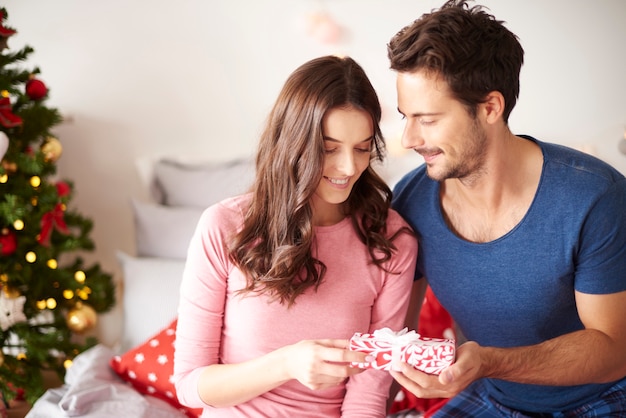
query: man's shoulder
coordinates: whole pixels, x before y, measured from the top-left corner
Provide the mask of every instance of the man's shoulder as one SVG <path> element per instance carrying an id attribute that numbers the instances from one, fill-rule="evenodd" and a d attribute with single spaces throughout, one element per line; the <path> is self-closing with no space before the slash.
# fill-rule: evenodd
<path id="1" fill-rule="evenodd" d="M 419 187 L 417 186 L 422 186 L 426 183 L 436 183 L 427 176 L 426 167 L 427 165 L 423 164 L 405 174 L 395 185 L 393 191 L 394 196 L 403 194 Z"/>
<path id="2" fill-rule="evenodd" d="M 397 211 L 405 218 L 409 217 L 416 211 L 420 211 L 430 202 L 432 198 L 438 196 L 438 190 L 439 184 L 427 176 L 425 165 L 422 165 L 407 173 L 396 185 L 393 190 L 392 207 Z"/>
<path id="3" fill-rule="evenodd" d="M 564 170 L 578 176 L 585 176 L 591 178 L 597 178 L 597 180 L 612 183 L 623 179 L 624 177 L 618 170 L 605 161 L 591 154 L 560 144 L 537 141 L 541 148 L 544 156 L 546 167 L 552 167 L 558 170 Z"/>

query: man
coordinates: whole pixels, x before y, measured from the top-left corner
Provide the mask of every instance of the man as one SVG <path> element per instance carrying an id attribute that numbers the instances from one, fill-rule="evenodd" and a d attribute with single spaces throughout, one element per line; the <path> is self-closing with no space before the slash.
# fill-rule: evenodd
<path id="1" fill-rule="evenodd" d="M 456 362 L 437 377 L 424 374 L 404 364 L 401 373 L 393 373 L 396 381 L 421 398 L 452 397 L 436 416 L 447 417 L 626 416 L 626 179 L 617 170 L 589 155 L 526 136 L 517 136 L 508 129 L 508 118 L 519 94 L 519 74 L 524 54 L 517 37 L 481 7 L 469 7 L 465 1 L 453 0 L 401 30 L 387 45 L 392 69 L 397 72 L 398 110 L 406 119 L 402 143 L 422 155 L 426 163 L 405 176 L 395 188 L 393 205 L 413 226 L 420 240 L 415 301 L 417 306 L 426 280 L 445 308 L 452 314 L 468 342 L 458 347 Z"/>

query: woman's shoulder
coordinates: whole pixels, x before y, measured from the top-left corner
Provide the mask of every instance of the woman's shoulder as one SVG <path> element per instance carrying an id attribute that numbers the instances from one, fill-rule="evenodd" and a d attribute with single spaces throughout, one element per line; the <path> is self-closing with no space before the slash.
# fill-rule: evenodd
<path id="1" fill-rule="evenodd" d="M 399 229 L 403 227 L 409 227 L 409 225 L 399 213 L 395 209 L 391 208 L 388 211 L 388 216 L 387 221 L 388 229 L 395 230 Z"/>
<path id="2" fill-rule="evenodd" d="M 251 199 L 251 194 L 243 194 L 227 198 L 210 206 L 204 211 L 200 221 L 202 224 L 216 228 L 222 228 L 226 227 L 230 230 L 233 226 L 237 227 L 243 222 L 244 216 Z"/>
<path id="3" fill-rule="evenodd" d="M 387 224 L 387 235 L 392 236 L 400 230 L 403 229 L 408 233 L 399 234 L 406 237 L 402 239 L 406 239 L 412 241 L 418 241 L 413 230 L 411 227 L 397 211 L 393 209 L 389 209 L 388 213 Z"/>

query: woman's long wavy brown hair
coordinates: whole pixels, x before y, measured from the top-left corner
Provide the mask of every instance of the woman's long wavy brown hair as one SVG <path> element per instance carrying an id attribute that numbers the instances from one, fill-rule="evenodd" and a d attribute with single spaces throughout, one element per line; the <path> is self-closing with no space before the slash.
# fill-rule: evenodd
<path id="1" fill-rule="evenodd" d="M 361 66 L 349 57 L 324 56 L 307 62 L 295 70 L 286 81 L 268 118 L 261 137 L 256 157 L 256 179 L 252 188 L 253 196 L 241 230 L 229 243 L 230 258 L 248 277 L 247 286 L 242 292 L 262 292 L 291 307 L 297 297 L 311 287 L 317 288 L 323 279 L 327 267 L 313 256 L 314 230 L 310 201 L 321 180 L 324 161 L 324 148 L 322 128 L 322 119 L 330 109 L 352 106 L 367 112 L 373 120 L 374 136 L 371 159 L 383 160 L 385 147 L 380 127 L 381 107 L 375 91 Z M 386 238 L 386 223 L 391 197 L 391 190 L 369 165 L 356 183 L 345 205 L 345 210 L 363 243 L 368 247 L 372 262 L 381 267 L 392 255 L 394 237 Z"/>

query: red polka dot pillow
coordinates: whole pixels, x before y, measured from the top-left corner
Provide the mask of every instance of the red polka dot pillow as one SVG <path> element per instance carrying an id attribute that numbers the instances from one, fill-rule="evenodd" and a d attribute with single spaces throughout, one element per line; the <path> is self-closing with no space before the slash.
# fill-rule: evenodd
<path id="1" fill-rule="evenodd" d="M 202 414 L 202 409 L 193 409 L 182 406 L 178 402 L 174 386 L 171 380 L 173 372 L 174 343 L 175 339 L 176 319 L 165 328 L 142 344 L 132 349 L 120 356 L 114 356 L 110 361 L 110 366 L 122 379 L 130 383 L 140 393 L 157 397 L 173 405 L 191 418 L 197 418 Z"/>

